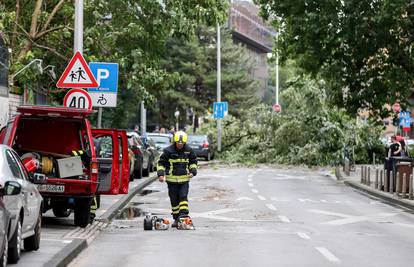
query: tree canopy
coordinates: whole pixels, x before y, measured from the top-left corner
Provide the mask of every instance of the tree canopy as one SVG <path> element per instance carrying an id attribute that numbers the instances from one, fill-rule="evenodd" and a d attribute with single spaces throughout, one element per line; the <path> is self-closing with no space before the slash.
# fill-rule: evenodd
<path id="1" fill-rule="evenodd" d="M 173 78 L 160 67 L 160 55 L 165 52 L 165 43 L 172 36 L 187 38 L 191 36 L 199 25 L 214 25 L 218 22 L 223 22 L 227 15 L 228 1 L 214 0 L 189 0 L 185 1 L 175 0 L 158 1 L 148 0 L 87 0 L 84 7 L 84 54 L 89 61 L 116 62 L 120 65 L 118 108 L 109 110 L 104 113 L 105 118 L 111 119 L 110 126 L 118 127 L 124 126 L 136 111 L 136 103 L 143 99 L 149 103 L 153 100 L 149 92 L 156 89 L 168 87 Z M 49 64 L 55 65 L 57 74 L 62 73 L 65 66 L 73 53 L 73 38 L 74 6 L 73 1 L 57 0 L 5 0 L 0 3 L 0 31 L 4 34 L 7 46 L 12 48 L 10 73 L 14 73 L 34 58 L 43 59 L 45 66 Z M 61 100 L 63 94 L 54 86 L 55 82 L 48 76 L 29 71 L 16 77 L 15 84 L 20 87 L 44 88 L 43 92 L 51 99 Z"/>
<path id="2" fill-rule="evenodd" d="M 388 111 L 385 105 L 397 102 L 405 103 L 412 92 L 414 75 L 414 62 L 412 54 L 412 49 L 414 25 L 414 6 L 410 1 L 396 0 L 320 0 L 293 0 L 289 1 L 279 0 L 254 0 L 260 5 L 262 14 L 266 18 L 271 18 L 275 27 L 280 30 L 280 37 L 277 45 L 283 59 L 292 58 L 296 59 L 299 65 L 314 77 L 323 77 L 328 83 L 328 95 L 330 102 L 346 109 L 350 114 L 355 114 L 362 109 L 368 110 L 374 115 L 383 117 L 388 115 Z"/>

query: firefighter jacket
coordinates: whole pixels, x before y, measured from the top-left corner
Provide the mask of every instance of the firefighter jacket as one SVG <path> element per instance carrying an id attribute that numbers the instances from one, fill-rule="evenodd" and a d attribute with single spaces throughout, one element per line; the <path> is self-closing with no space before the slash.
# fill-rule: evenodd
<path id="1" fill-rule="evenodd" d="M 165 148 L 159 160 L 157 167 L 157 176 L 166 176 L 166 181 L 172 183 L 183 183 L 189 181 L 189 173 L 191 173 L 195 176 L 197 173 L 197 159 L 196 155 L 192 149 L 186 144 L 180 151 L 176 148 L 175 144 L 173 144 L 166 148 Z"/>

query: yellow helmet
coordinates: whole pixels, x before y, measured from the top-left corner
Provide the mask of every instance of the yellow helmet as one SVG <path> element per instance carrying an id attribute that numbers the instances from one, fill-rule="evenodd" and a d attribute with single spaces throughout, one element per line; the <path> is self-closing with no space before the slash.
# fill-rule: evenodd
<path id="1" fill-rule="evenodd" d="M 188 135 L 183 131 L 179 131 L 174 134 L 173 140 L 175 143 L 179 143 L 182 144 L 187 143 L 188 137 Z"/>

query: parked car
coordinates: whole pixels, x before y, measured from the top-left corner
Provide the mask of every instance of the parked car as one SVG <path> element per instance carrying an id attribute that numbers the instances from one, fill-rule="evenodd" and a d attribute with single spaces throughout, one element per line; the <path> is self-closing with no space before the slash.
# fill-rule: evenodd
<path id="1" fill-rule="evenodd" d="M 141 137 L 141 139 L 145 149 L 149 152 L 150 156 L 149 159 L 149 167 L 146 169 L 144 169 L 144 176 L 149 176 L 149 173 L 154 171 L 155 170 L 160 156 L 160 152 L 157 150 L 155 141 L 149 136 L 145 136 L 147 137 Z"/>
<path id="2" fill-rule="evenodd" d="M 14 181 L 8 181 L 3 185 L 5 186 L 0 188 L 0 248 L 0 266 L 5 267 L 3 266 L 7 266 L 8 258 L 9 238 L 11 237 L 11 231 L 10 227 L 12 218 L 12 215 L 6 207 L 5 203 L 4 198 L 10 196 L 19 195 L 22 189 L 20 184 Z M 2 167 L 5 161 L 0 156 L 0 169 L 4 169 Z"/>
<path id="3" fill-rule="evenodd" d="M 7 209 L 10 213 L 12 218 L 10 226 L 10 232 L 8 248 L 8 263 L 17 263 L 20 257 L 22 246 L 23 243 L 26 251 L 38 250 L 40 245 L 41 226 L 43 199 L 38 190 L 35 184 L 32 183 L 33 179 L 20 159 L 17 153 L 11 147 L 4 145 L 0 145 L 0 182 L 6 190 L 3 200 Z M 16 191 L 20 192 L 17 194 L 9 194 L 8 190 Z M 12 181 L 16 189 L 8 189 Z"/>
<path id="4" fill-rule="evenodd" d="M 163 149 L 171 145 L 171 138 L 169 134 L 151 133 L 146 134 L 155 142 L 155 146 L 157 150 L 161 153 L 162 153 Z"/>
<path id="5" fill-rule="evenodd" d="M 127 134 L 128 140 L 128 144 L 129 148 L 132 152 L 134 157 L 134 165 L 133 174 L 134 178 L 141 178 L 143 177 L 143 173 L 144 163 L 148 165 L 148 158 L 149 154 L 145 152 L 144 146 L 141 141 L 138 134 L 134 132 L 128 132 Z"/>
<path id="6" fill-rule="evenodd" d="M 202 157 L 204 158 L 208 161 L 214 158 L 214 151 L 211 146 L 212 142 L 211 143 L 211 138 L 206 135 L 189 135 L 187 144 L 193 149 L 197 156 L 198 157 Z"/>

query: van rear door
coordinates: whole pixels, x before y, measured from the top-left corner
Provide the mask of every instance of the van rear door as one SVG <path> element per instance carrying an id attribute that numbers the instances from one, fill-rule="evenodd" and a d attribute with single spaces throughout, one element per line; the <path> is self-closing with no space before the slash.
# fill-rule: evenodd
<path id="1" fill-rule="evenodd" d="M 120 151 L 120 155 L 119 160 L 120 158 L 120 169 L 119 174 L 120 172 L 121 183 L 119 191 L 119 194 L 126 194 L 128 193 L 129 183 L 130 172 L 129 167 L 129 159 L 128 146 L 128 142 L 127 135 L 125 130 L 118 130 L 118 136 Z"/>
<path id="2" fill-rule="evenodd" d="M 99 184 L 98 187 L 97 194 L 111 195 L 115 195 L 119 193 L 120 185 L 121 185 L 120 180 L 120 153 L 119 148 L 120 148 L 118 131 L 113 129 L 91 129 L 92 134 L 93 136 L 97 159 L 99 164 L 98 179 Z"/>

